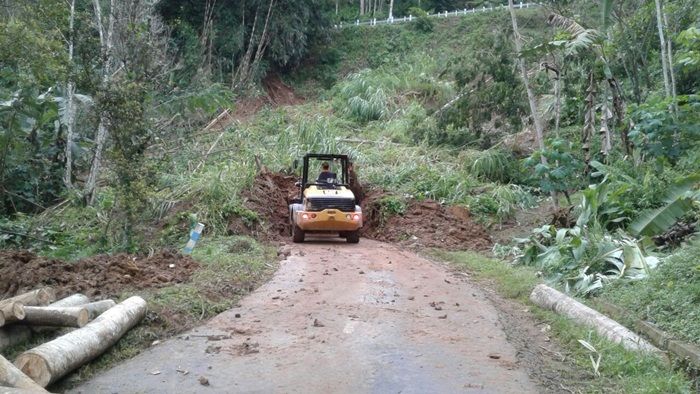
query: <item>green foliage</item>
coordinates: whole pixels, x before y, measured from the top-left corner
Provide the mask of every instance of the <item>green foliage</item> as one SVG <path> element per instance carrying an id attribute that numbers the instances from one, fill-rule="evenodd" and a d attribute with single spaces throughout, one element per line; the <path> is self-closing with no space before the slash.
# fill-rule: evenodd
<path id="1" fill-rule="evenodd" d="M 583 168 L 583 163 L 572 153 L 572 142 L 556 139 L 548 143 L 544 151 L 537 151 L 524 161 L 525 166 L 534 169 L 534 174 L 539 184 L 540 189 L 544 192 L 561 192 L 570 190 L 581 186 L 581 176 Z M 546 164 L 541 161 L 542 156 L 546 158 Z"/>
<path id="2" fill-rule="evenodd" d="M 264 77 L 268 68 L 283 68 L 296 66 L 305 58 L 312 44 L 317 41 L 323 41 L 326 37 L 326 30 L 330 25 L 330 10 L 332 6 L 328 1 L 314 0 L 274 2 L 269 22 L 265 24 L 269 1 L 253 1 L 242 3 L 236 0 L 220 0 L 213 3 L 210 48 L 202 46 L 200 39 L 205 17 L 207 1 L 192 2 L 184 0 L 165 0 L 158 3 L 160 14 L 173 32 L 175 46 L 184 66 L 176 73 L 183 86 L 201 79 L 224 83 L 230 82 L 233 74 L 242 62 L 248 46 L 253 44 L 253 51 L 257 48 L 263 25 L 267 27 L 267 39 L 260 68 L 252 71 L 256 78 Z M 258 16 L 255 33 L 253 31 L 253 19 Z M 206 60 L 202 59 L 205 53 L 212 58 Z"/>
<path id="3" fill-rule="evenodd" d="M 630 132 L 630 138 L 641 151 L 643 155 L 653 158 L 665 158 L 672 161 L 676 161 L 683 155 L 697 150 L 700 137 L 700 96 L 695 95 L 678 96 L 678 112 L 674 115 L 669 109 L 672 104 L 669 99 L 652 98 L 645 103 L 634 108 L 630 116 L 636 125 Z"/>
<path id="4" fill-rule="evenodd" d="M 384 197 L 377 201 L 377 205 L 379 210 L 379 216 L 380 226 L 383 226 L 390 217 L 398 215 L 402 215 L 405 213 L 407 206 L 405 200 L 397 196 L 389 195 Z"/>
<path id="5" fill-rule="evenodd" d="M 663 259 L 658 269 L 653 271 L 648 279 L 640 281 L 617 283 L 607 288 L 602 292 L 601 297 L 610 300 L 627 311 L 632 313 L 638 318 L 649 320 L 681 339 L 700 344 L 700 311 L 698 307 L 700 300 L 700 243 L 695 242 Z"/>
<path id="6" fill-rule="evenodd" d="M 575 226 L 571 228 L 558 228 L 550 224 L 534 230 L 532 236 L 526 239 L 518 240 L 520 252 L 516 259 L 519 263 L 538 267 L 550 281 L 563 284 L 565 291 L 583 295 L 587 295 L 597 291 L 605 285 L 615 280 L 624 278 L 636 280 L 648 276 L 650 272 L 658 263 L 658 259 L 647 254 L 642 245 L 632 238 L 620 233 L 613 236 L 604 232 L 608 222 L 618 222 L 621 218 L 612 216 L 613 212 L 604 209 L 608 197 L 607 180 L 598 185 L 590 186 L 583 194 L 583 198 L 578 208 L 580 213 Z"/>
<path id="7" fill-rule="evenodd" d="M 581 345 L 581 339 L 594 348 L 600 357 L 600 363 L 598 370 L 600 376 L 586 380 L 583 387 L 586 391 L 595 392 L 645 393 L 672 392 L 676 393 L 689 392 L 691 384 L 682 372 L 673 370 L 653 355 L 642 355 L 637 352 L 624 349 L 621 345 L 611 343 L 587 328 L 578 325 L 566 317 L 538 308 L 527 308 L 533 312 L 542 323 L 548 325 L 560 344 L 566 349 L 573 362 L 583 369 L 591 370 L 590 351 Z M 530 267 L 519 266 L 488 258 L 473 252 L 454 252 L 432 251 L 431 256 L 453 263 L 458 269 L 464 269 L 477 279 L 496 289 L 503 296 L 516 299 L 525 304 L 529 304 L 528 298 L 532 289 L 539 281 L 537 273 Z M 627 301 L 629 306 L 642 311 L 643 306 L 636 297 L 634 292 L 630 291 Z M 612 293 L 614 286 L 606 288 L 606 297 L 609 292 L 613 298 L 618 294 Z M 628 282 L 635 288 L 644 282 Z M 694 329 L 700 326 L 696 324 L 684 327 Z M 654 273 L 661 273 L 661 268 Z"/>
<path id="8" fill-rule="evenodd" d="M 496 148 L 492 148 L 481 151 L 466 151 L 462 153 L 462 157 L 464 157 L 465 163 L 470 169 L 472 174 L 480 179 L 493 182 L 505 183 L 514 180 L 514 176 L 517 176 L 517 161 L 507 152 Z"/>
<path id="9" fill-rule="evenodd" d="M 664 198 L 665 205 L 655 210 L 643 212 L 630 224 L 630 229 L 633 234 L 650 236 L 660 234 L 668 229 L 693 208 L 693 204 L 700 204 L 700 192 L 695 190 L 700 182 L 700 174 L 696 174 L 687 177 L 681 181 L 673 185 Z"/>
<path id="10" fill-rule="evenodd" d="M 414 25 L 419 32 L 428 33 L 433 31 L 435 26 L 433 21 L 429 18 L 427 12 L 420 8 L 416 7 L 409 8 L 409 14 L 416 18 Z"/>
<path id="11" fill-rule="evenodd" d="M 526 112 L 525 92 L 521 82 L 517 77 L 515 59 L 510 38 L 501 32 L 489 31 L 487 26 L 481 28 L 482 35 L 470 51 L 459 58 L 459 67 L 455 73 L 455 78 L 462 93 L 458 101 L 451 107 L 442 111 L 440 115 L 440 126 L 452 124 L 454 128 L 467 127 L 473 134 L 472 140 L 484 147 L 491 146 L 495 137 L 517 129 L 521 126 L 521 119 Z"/>
<path id="12" fill-rule="evenodd" d="M 502 261 L 486 257 L 478 253 L 470 251 L 450 252 L 438 250 L 433 250 L 430 254 L 441 260 L 449 261 L 459 268 L 464 269 L 476 275 L 477 278 L 492 282 L 500 293 L 509 298 L 513 298 L 525 302 L 532 290 L 539 282 L 536 272 L 530 267 L 511 265 Z"/>

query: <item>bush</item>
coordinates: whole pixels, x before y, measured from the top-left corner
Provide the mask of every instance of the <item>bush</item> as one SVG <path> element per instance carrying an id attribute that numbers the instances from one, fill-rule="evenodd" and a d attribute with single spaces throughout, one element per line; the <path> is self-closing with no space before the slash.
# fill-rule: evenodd
<path id="1" fill-rule="evenodd" d="M 431 20 L 426 12 L 420 8 L 416 7 L 411 7 L 409 10 L 409 14 L 416 17 L 416 21 L 414 25 L 417 30 L 421 32 L 428 33 L 433 31 L 435 26 L 433 21 Z"/>

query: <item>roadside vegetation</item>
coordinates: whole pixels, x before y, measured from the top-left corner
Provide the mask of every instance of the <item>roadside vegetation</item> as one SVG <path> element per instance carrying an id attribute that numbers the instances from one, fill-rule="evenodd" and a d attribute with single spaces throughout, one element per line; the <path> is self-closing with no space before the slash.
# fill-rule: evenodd
<path id="1" fill-rule="evenodd" d="M 566 318 L 549 311 L 542 310 L 531 303 L 528 298 L 532 288 L 542 280 L 534 268 L 520 265 L 509 265 L 473 252 L 447 252 L 436 250 L 429 253 L 432 258 L 451 263 L 458 270 L 465 271 L 482 284 L 495 289 L 501 296 L 517 301 L 530 309 L 541 325 L 548 328 L 565 350 L 565 357 L 589 373 L 585 386 L 585 392 L 654 393 L 673 393 L 692 392 L 691 384 L 681 371 L 675 371 L 667 364 L 652 355 L 641 355 L 637 352 L 630 351 L 603 338 L 593 331 L 577 325 Z"/>
<path id="2" fill-rule="evenodd" d="M 516 53 L 508 9 L 450 18 L 429 18 L 425 13 L 463 8 L 464 1 L 396 1 L 394 16 L 414 15 L 416 20 L 405 24 L 332 28 L 336 23 L 387 16 L 388 9 L 358 10 L 356 2 L 291 1 L 287 2 L 183 1 L 179 0 L 103 2 L 42 0 L 9 5 L 0 10 L 0 248 L 28 248 L 42 255 L 71 261 L 102 253 L 142 253 L 161 248 L 182 248 L 194 223 L 205 223 L 204 238 L 193 254 L 205 267 L 186 285 L 163 289 L 149 300 L 160 308 L 170 304 L 190 324 L 229 307 L 231 302 L 211 297 L 205 287 L 233 280 L 257 283 L 275 257 L 265 246 L 243 235 L 264 236 L 267 218 L 247 207 L 247 196 L 262 165 L 275 172 L 294 175 L 293 160 L 312 150 L 351 154 L 363 185 L 383 192 L 380 221 L 405 213 L 409 201 L 431 199 L 445 205 L 459 205 L 493 233 L 518 226 L 518 213 L 536 208 L 546 213 L 535 228 L 526 230 L 516 239 L 493 246 L 498 262 L 467 254 L 442 256 L 450 260 L 475 260 L 471 269 L 488 278 L 504 277 L 501 289 L 507 297 L 524 298 L 530 285 L 541 280 L 581 298 L 602 297 L 688 341 L 700 344 L 700 273 L 696 235 L 700 218 L 700 38 L 698 1 L 546 2 L 544 7 L 516 12 L 520 35 L 527 38 L 520 54 Z M 648 359 L 636 370 L 629 356 L 559 319 L 544 315 L 584 365 L 590 353 L 575 342 L 585 337 L 603 355 L 601 371 L 611 385 L 632 391 L 635 379 L 668 392 L 683 391 L 681 378 Z M 536 110 L 530 105 L 518 63 L 524 62 Z M 537 123 L 542 123 L 542 141 L 538 141 Z M 488 4 L 468 1 L 469 7 Z"/>

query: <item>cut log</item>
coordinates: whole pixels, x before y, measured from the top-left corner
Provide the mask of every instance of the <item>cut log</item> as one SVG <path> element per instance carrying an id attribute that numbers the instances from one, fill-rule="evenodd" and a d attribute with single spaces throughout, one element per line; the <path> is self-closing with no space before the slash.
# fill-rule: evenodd
<path id="1" fill-rule="evenodd" d="M 8 348 L 28 340 L 31 336 L 32 332 L 28 327 L 20 325 L 8 325 L 8 326 L 0 328 L 0 351 L 6 348 Z"/>
<path id="2" fill-rule="evenodd" d="M 0 394 L 29 394 L 44 393 L 48 393 L 48 391 L 44 390 L 45 391 L 40 391 L 32 389 L 25 389 L 9 387 L 0 386 Z"/>
<path id="3" fill-rule="evenodd" d="M 69 307 L 78 306 L 90 303 L 90 301 L 88 297 L 82 294 L 78 293 L 62 299 L 52 303 L 48 306 L 57 307 Z"/>
<path id="4" fill-rule="evenodd" d="M 546 285 L 540 284 L 535 287 L 530 296 L 531 301 L 542 308 L 549 309 L 559 314 L 566 316 L 579 323 L 594 329 L 597 333 L 611 341 L 620 344 L 627 349 L 661 354 L 660 350 L 617 322 L 562 293 Z"/>
<path id="5" fill-rule="evenodd" d="M 0 301 L 0 310 L 7 304 L 18 302 L 26 306 L 43 306 L 47 305 L 55 300 L 55 292 L 49 287 L 39 289 L 25 293 Z"/>
<path id="6" fill-rule="evenodd" d="M 14 322 L 22 320 L 25 318 L 24 305 L 20 302 L 13 301 L 15 302 L 6 302 L 0 305 L 0 310 L 4 317 L 4 324 L 8 324 Z"/>
<path id="7" fill-rule="evenodd" d="M 89 322 L 89 312 L 84 306 L 64 307 L 55 307 L 51 306 L 43 307 L 36 307 L 28 306 L 24 308 L 25 316 L 23 322 L 24 324 L 57 327 L 83 327 Z"/>
<path id="8" fill-rule="evenodd" d="M 10 325 L 4 328 L 0 323 L 0 350 L 11 347 L 26 341 L 31 338 L 32 333 L 44 333 L 56 331 L 58 327 L 44 327 L 34 326 L 28 327 L 24 325 Z M 77 306 L 89 303 L 89 299 L 87 296 L 80 294 L 76 294 L 65 298 L 48 305 L 52 307 L 66 307 Z"/>
<path id="9" fill-rule="evenodd" d="M 15 387 L 10 387 L 0 386 L 0 394 L 25 394 L 44 393 L 48 393 L 48 391 L 44 390 L 45 391 L 40 391 L 29 389 L 19 389 Z"/>
<path id="10" fill-rule="evenodd" d="M 0 355 L 0 386 L 8 386 L 11 388 L 25 389 L 37 393 L 46 393 L 46 390 L 24 374 L 17 367 Z"/>
<path id="11" fill-rule="evenodd" d="M 103 300 L 90 303 L 80 306 L 88 310 L 89 315 L 89 319 L 93 319 L 105 312 L 111 308 L 117 305 L 115 301 L 107 299 L 109 300 Z"/>
<path id="12" fill-rule="evenodd" d="M 125 333 L 145 317 L 147 310 L 147 304 L 144 299 L 134 296 L 113 307 L 85 326 L 19 355 L 15 363 L 19 369 L 43 387 L 53 382 L 100 355 L 119 340 Z"/>
<path id="13" fill-rule="evenodd" d="M 70 296 L 49 304 L 50 307 L 68 307 L 81 306 L 90 302 L 88 297 L 82 294 L 75 294 Z M 30 328 L 32 332 L 37 333 L 45 333 L 55 331 L 58 329 L 54 326 L 31 326 Z"/>

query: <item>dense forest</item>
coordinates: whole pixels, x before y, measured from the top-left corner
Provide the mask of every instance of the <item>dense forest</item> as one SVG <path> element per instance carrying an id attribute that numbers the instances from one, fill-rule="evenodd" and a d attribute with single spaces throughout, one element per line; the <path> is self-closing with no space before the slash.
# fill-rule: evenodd
<path id="1" fill-rule="evenodd" d="M 230 224 L 236 219 L 261 240 L 272 220 L 246 203 L 261 168 L 294 175 L 293 160 L 312 150 L 351 154 L 365 186 L 385 192 L 376 205 L 382 220 L 405 213 L 412 200 L 435 200 L 444 206 L 462 206 L 491 233 L 495 242 L 490 254 L 509 266 L 530 266 L 545 280 L 585 300 L 611 299 L 635 316 L 650 319 L 684 340 L 700 344 L 700 245 L 694 240 L 700 224 L 700 3 L 696 0 L 582 0 L 550 1 L 522 10 L 510 1 L 403 0 L 61 0 L 0 1 L 0 247 L 30 249 L 44 256 L 73 260 L 101 253 L 142 253 L 165 247 L 181 248 L 193 223 L 205 222 L 207 237 L 239 235 Z M 355 24 L 376 19 L 394 22 L 376 26 Z M 210 127 L 223 117 L 232 119 L 218 129 Z M 529 226 L 524 234 L 507 229 Z M 290 97 L 277 98 L 280 88 Z"/>

